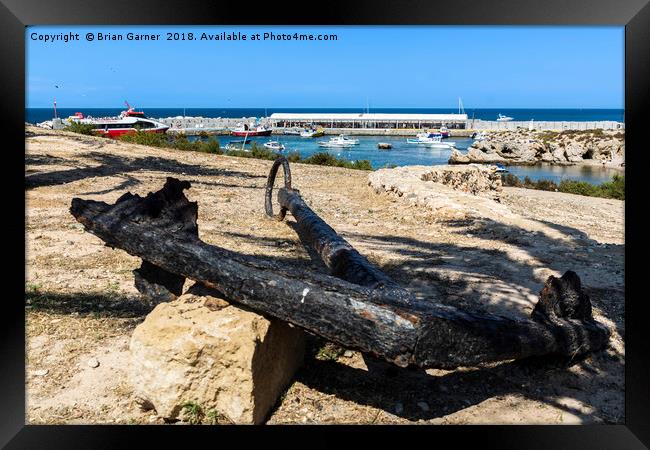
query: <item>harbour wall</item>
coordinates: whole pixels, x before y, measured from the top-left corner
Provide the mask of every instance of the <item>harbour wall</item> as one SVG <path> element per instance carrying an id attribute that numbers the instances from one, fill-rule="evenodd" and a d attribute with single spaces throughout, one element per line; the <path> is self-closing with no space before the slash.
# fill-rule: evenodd
<path id="1" fill-rule="evenodd" d="M 550 131 L 575 130 L 591 130 L 595 129 L 610 130 L 624 130 L 625 124 L 621 122 L 611 121 L 531 121 L 511 121 L 505 122 L 477 120 L 467 120 L 466 129 L 482 131 L 514 131 L 519 128 L 528 129 L 532 126 L 533 130 Z"/>
<path id="2" fill-rule="evenodd" d="M 184 133 L 190 135 L 204 133 L 216 135 L 229 134 L 229 129 L 244 123 L 252 123 L 256 121 L 255 117 L 245 118 L 217 118 L 195 117 L 170 117 L 155 119 L 171 127 L 169 133 Z M 548 131 L 577 130 L 590 130 L 594 129 L 611 130 L 624 130 L 625 124 L 620 122 L 612 121 L 532 121 L 533 130 Z M 532 126 L 530 121 L 513 121 L 505 122 L 477 120 L 468 119 L 464 128 L 456 128 L 450 129 L 451 135 L 459 137 L 468 136 L 475 131 L 514 131 L 518 129 L 528 129 Z M 325 128 L 325 134 L 373 135 L 398 136 L 410 136 L 421 130 L 415 128 Z M 273 127 L 273 134 L 283 134 L 285 128 L 279 127 Z M 259 122 L 263 125 L 270 126 L 269 118 L 262 118 Z"/>

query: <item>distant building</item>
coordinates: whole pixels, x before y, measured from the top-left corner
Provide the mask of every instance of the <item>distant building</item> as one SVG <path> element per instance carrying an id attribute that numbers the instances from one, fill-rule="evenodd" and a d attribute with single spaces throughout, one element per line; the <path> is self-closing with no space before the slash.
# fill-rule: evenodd
<path id="1" fill-rule="evenodd" d="M 273 113 L 269 119 L 272 127 L 279 128 L 307 127 L 309 126 L 331 128 L 395 129 L 415 129 L 438 128 L 442 126 L 452 129 L 465 129 L 467 122 L 467 114 L 402 114 L 380 113 Z"/>

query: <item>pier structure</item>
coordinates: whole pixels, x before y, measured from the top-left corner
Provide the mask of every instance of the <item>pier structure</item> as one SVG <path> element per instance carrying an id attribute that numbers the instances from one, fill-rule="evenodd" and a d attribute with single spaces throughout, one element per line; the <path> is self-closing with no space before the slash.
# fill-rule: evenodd
<path id="1" fill-rule="evenodd" d="M 621 122 L 609 121 L 510 121 L 505 122 L 468 119 L 467 114 L 405 114 L 363 113 L 273 113 L 269 117 L 259 118 L 254 117 L 234 118 L 187 117 L 181 116 L 155 119 L 169 126 L 172 133 L 198 134 L 202 133 L 213 134 L 229 134 L 231 129 L 245 123 L 259 123 L 272 128 L 275 134 L 280 134 L 289 129 L 302 129 L 308 127 L 323 127 L 326 134 L 409 136 L 421 130 L 438 129 L 442 126 L 446 126 L 453 136 L 467 136 L 476 131 L 514 131 L 518 129 L 529 129 L 541 131 L 582 130 L 624 130 L 625 124 Z"/>
<path id="2" fill-rule="evenodd" d="M 445 126 L 450 129 L 465 129 L 467 122 L 467 114 L 402 114 L 380 113 L 273 113 L 269 118 L 270 123 L 273 128 L 289 128 L 322 127 L 328 129 L 352 129 L 407 130 L 416 130 L 434 128 Z"/>

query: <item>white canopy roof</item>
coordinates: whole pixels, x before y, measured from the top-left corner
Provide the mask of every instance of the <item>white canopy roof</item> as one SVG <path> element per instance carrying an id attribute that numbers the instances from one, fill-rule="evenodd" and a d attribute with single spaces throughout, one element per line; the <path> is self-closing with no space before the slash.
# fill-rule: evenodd
<path id="1" fill-rule="evenodd" d="M 270 117 L 271 120 L 317 121 L 351 121 L 355 120 L 376 121 L 423 121 L 427 122 L 432 121 L 467 121 L 467 114 L 403 114 L 381 113 L 273 113 Z"/>

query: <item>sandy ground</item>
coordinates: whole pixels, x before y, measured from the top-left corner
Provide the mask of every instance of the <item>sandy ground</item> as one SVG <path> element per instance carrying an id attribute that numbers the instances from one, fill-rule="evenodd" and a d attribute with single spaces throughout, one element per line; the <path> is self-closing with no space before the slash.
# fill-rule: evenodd
<path id="1" fill-rule="evenodd" d="M 506 188 L 501 201 L 522 220 L 453 219 L 411 206 L 400 199 L 374 193 L 367 185 L 367 172 L 296 164 L 292 166 L 294 184 L 314 210 L 372 261 L 421 298 L 442 295 L 449 304 L 506 314 L 529 314 L 546 277 L 572 269 L 579 274 L 592 299 L 595 317 L 612 328 L 610 348 L 570 365 L 538 359 L 447 371 L 399 369 L 386 363 L 326 345 L 321 339 L 311 338 L 305 364 L 269 416 L 267 423 L 348 423 L 521 424 L 624 423 L 624 267 L 623 202 L 558 193 Z M 199 204 L 199 234 L 203 240 L 241 253 L 283 259 L 288 264 L 310 264 L 319 271 L 291 227 L 292 217 L 283 223 L 267 220 L 263 212 L 263 191 L 271 162 L 151 148 L 96 138 L 28 127 L 26 131 L 26 196 L 27 419 L 28 423 L 163 423 L 153 412 L 140 411 L 125 374 L 130 334 L 150 310 L 140 301 L 130 272 L 139 266 L 139 259 L 104 246 L 100 239 L 84 231 L 67 210 L 73 197 L 113 202 L 127 191 L 142 195 L 159 189 L 170 175 L 193 183 L 186 195 Z"/>

